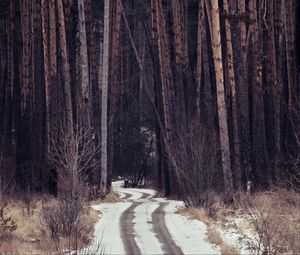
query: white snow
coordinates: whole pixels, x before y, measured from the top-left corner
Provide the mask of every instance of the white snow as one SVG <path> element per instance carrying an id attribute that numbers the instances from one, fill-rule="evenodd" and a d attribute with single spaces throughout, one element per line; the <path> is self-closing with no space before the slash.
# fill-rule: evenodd
<path id="1" fill-rule="evenodd" d="M 248 246 L 247 242 L 253 243 L 257 243 L 257 239 L 254 233 L 250 230 L 243 227 L 246 223 L 246 220 L 242 218 L 235 218 L 229 220 L 229 223 L 225 224 L 225 227 L 218 227 L 217 230 L 220 234 L 222 237 L 223 241 L 229 245 L 234 247 L 238 250 L 240 255 L 247 255 L 256 254 L 256 252 L 249 249 L 248 250 Z"/>
<path id="2" fill-rule="evenodd" d="M 190 220 L 183 216 L 176 214 L 177 208 L 184 203 L 180 201 L 171 201 L 169 205 L 165 209 L 165 222 L 170 234 L 177 245 L 180 247 L 184 254 L 198 254 L 213 255 L 220 254 L 220 250 L 216 246 L 211 244 L 207 242 L 207 228 L 205 224 L 197 220 Z"/>
<path id="3" fill-rule="evenodd" d="M 119 223 L 120 218 L 123 212 L 133 204 L 130 202 L 120 202 L 113 204 L 106 204 L 96 205 L 92 206 L 92 208 L 103 213 L 101 219 L 96 223 L 95 228 L 94 234 L 95 238 L 91 246 L 86 250 L 88 254 L 93 254 L 97 252 L 99 253 L 103 248 L 104 250 L 104 254 L 125 254 L 125 251 L 121 237 Z M 100 243 L 100 251 L 98 249 Z"/>
<path id="4" fill-rule="evenodd" d="M 134 213 L 134 218 L 133 223 L 134 221 L 135 240 L 142 254 L 163 254 L 163 251 L 161 245 L 156 237 L 154 231 L 153 233 L 152 214 L 159 206 L 160 205 L 157 203 L 144 203 L 135 208 Z"/>
<path id="5" fill-rule="evenodd" d="M 138 192 L 146 193 L 150 195 L 152 197 L 156 195 L 156 191 L 151 189 L 134 188 L 130 189 L 130 190 Z"/>
<path id="6" fill-rule="evenodd" d="M 126 197 L 126 194 L 123 192 L 118 192 L 118 195 L 120 199 L 122 199 Z"/>
<path id="7" fill-rule="evenodd" d="M 131 189 L 115 189 L 116 192 L 120 194 L 122 194 L 122 193 L 126 195 L 126 194 L 130 194 L 132 196 L 128 199 L 132 200 L 135 200 L 140 199 L 143 195 L 143 193 L 135 191 L 134 191 Z M 124 195 L 123 196 L 124 198 Z"/>
<path id="8" fill-rule="evenodd" d="M 125 184 L 124 180 L 119 180 L 121 181 L 115 181 L 111 182 L 111 187 L 114 189 L 119 188 L 123 188 L 124 186 L 124 182 Z"/>
<path id="9" fill-rule="evenodd" d="M 128 194 L 132 195 L 124 202 L 119 202 L 112 204 L 104 204 L 91 206 L 96 210 L 101 211 L 102 217 L 96 225 L 94 234 L 95 238 L 91 246 L 82 252 L 91 253 L 97 250 L 100 242 L 105 254 L 125 254 L 125 250 L 121 236 L 120 229 L 120 218 L 123 212 L 135 202 L 143 202 L 134 209 L 133 222 L 135 240 L 142 254 L 163 254 L 162 245 L 159 241 L 153 229 L 152 214 L 158 208 L 161 203 L 168 203 L 164 208 L 165 223 L 173 240 L 184 254 L 198 254 L 213 255 L 220 254 L 220 250 L 216 245 L 210 244 L 207 240 L 207 227 L 204 223 L 197 220 L 192 220 L 176 213 L 178 208 L 185 204 L 181 201 L 175 201 L 162 198 L 154 198 L 156 191 L 148 189 L 125 189 L 121 188 L 121 183 L 113 186 L 114 190 L 123 198 Z M 220 228 L 219 231 L 225 242 L 236 247 L 241 236 L 237 234 L 226 231 Z M 244 246 L 238 246 L 242 255 L 250 252 L 246 250 Z M 150 196 L 145 199 L 140 199 L 145 193 Z"/>

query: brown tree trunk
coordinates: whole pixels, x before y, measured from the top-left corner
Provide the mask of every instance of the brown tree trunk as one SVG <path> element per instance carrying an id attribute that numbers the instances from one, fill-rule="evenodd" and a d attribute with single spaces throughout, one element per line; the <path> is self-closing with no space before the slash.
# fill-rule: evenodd
<path id="1" fill-rule="evenodd" d="M 224 186 L 226 195 L 230 197 L 232 193 L 233 189 L 233 185 L 231 168 L 230 153 L 227 117 L 227 108 L 225 100 L 224 82 L 223 71 L 222 54 L 221 43 L 220 24 L 219 9 L 218 0 L 213 0 L 211 8 L 207 3 L 206 7 L 211 14 L 212 19 L 211 22 L 211 34 L 212 46 L 214 62 L 216 83 L 217 97 L 218 113 L 220 142 L 221 148 L 222 159 L 222 163 L 224 179 Z"/>
<path id="2" fill-rule="evenodd" d="M 107 163 L 108 156 L 107 149 L 107 141 L 108 137 L 107 136 L 108 132 L 107 127 L 108 121 L 107 123 L 108 109 L 108 88 L 109 66 L 109 47 L 110 15 L 110 0 L 105 0 L 104 5 L 104 40 L 103 47 L 104 45 L 103 58 L 103 80 L 102 87 L 101 106 L 102 104 L 101 113 L 101 171 L 100 190 L 103 196 L 107 193 L 107 170 L 108 172 Z"/>
<path id="3" fill-rule="evenodd" d="M 58 106 L 57 99 L 58 101 L 57 84 L 57 42 L 56 33 L 57 27 L 56 29 L 55 1 L 57 0 L 50 0 L 49 3 L 49 49 L 50 67 L 50 71 L 49 69 L 50 74 L 51 94 L 50 114 L 51 122 L 50 124 L 51 134 L 53 136 L 53 140 L 56 140 L 56 138 L 58 130 L 58 113 L 57 115 Z"/>
<path id="4" fill-rule="evenodd" d="M 233 135 L 234 145 L 234 153 L 233 157 L 234 161 L 234 168 L 236 180 L 236 185 L 238 189 L 242 190 L 242 179 L 241 156 L 241 146 L 239 137 L 238 120 L 238 104 L 236 96 L 236 81 L 234 69 L 233 51 L 232 46 L 232 36 L 231 32 L 232 30 L 230 22 L 226 18 L 225 22 L 226 42 L 226 71 L 227 81 L 229 85 L 229 89 L 231 94 L 232 108 Z M 229 13 L 229 9 L 227 0 L 223 0 L 223 8 L 225 12 Z"/>
<path id="5" fill-rule="evenodd" d="M 184 71 L 183 71 L 187 64 L 185 63 L 187 62 L 185 36 L 186 30 L 184 22 L 184 8 L 183 10 L 184 0 L 171 0 L 172 8 L 173 25 L 174 39 L 175 63 L 175 68 L 176 72 L 175 72 L 176 90 L 177 98 L 176 102 L 177 108 L 177 115 L 182 121 L 181 117 L 185 116 L 186 108 L 187 102 L 186 104 L 187 99 L 185 95 L 187 88 L 186 79 Z"/>
<path id="6" fill-rule="evenodd" d="M 64 85 L 64 94 L 66 110 L 66 128 L 67 132 L 71 135 L 71 138 L 73 135 L 74 128 L 73 125 L 73 118 L 72 105 L 71 94 L 70 73 L 70 68 L 68 58 L 67 46 L 66 37 L 65 24 L 64 11 L 63 7 L 62 0 L 56 0 L 57 1 L 58 17 L 58 21 L 60 41 L 60 50 L 62 65 L 62 71 L 61 71 L 63 79 Z"/>
<path id="7" fill-rule="evenodd" d="M 49 30 L 48 8 L 48 4 L 46 0 L 42 0 L 41 3 L 41 11 L 42 27 L 42 31 L 43 53 L 43 61 L 44 75 L 45 97 L 45 112 L 46 118 L 45 116 L 46 122 L 45 126 L 46 128 L 46 150 L 49 154 L 50 150 L 50 144 L 51 134 L 50 123 L 51 119 L 50 114 L 51 92 L 51 80 L 50 75 L 49 54 L 49 38 L 48 34 Z"/>
<path id="8" fill-rule="evenodd" d="M 257 185 L 266 185 L 268 173 L 265 159 L 267 158 L 265 145 L 266 146 L 265 120 L 264 111 L 261 110 L 264 109 L 263 94 L 262 71 L 262 62 L 261 55 L 262 45 L 260 26 L 261 19 L 257 12 L 256 0 L 251 0 L 249 5 L 250 13 L 250 18 L 256 22 L 251 26 L 252 37 L 251 35 L 253 51 L 253 61 L 252 65 L 253 69 L 253 87 L 252 85 L 253 93 L 253 118 L 252 127 L 253 153 L 253 157 L 255 165 L 255 177 L 258 182 Z"/>
<path id="9" fill-rule="evenodd" d="M 277 68 L 276 58 L 275 39 L 274 6 L 274 0 L 268 0 L 267 3 L 268 18 L 267 19 L 268 24 L 267 37 L 267 58 L 266 65 L 267 63 L 266 70 L 266 78 L 267 86 L 271 88 L 271 101 L 270 99 L 271 107 L 271 112 L 269 112 L 272 122 L 271 122 L 273 129 L 271 133 L 269 129 L 268 133 L 272 134 L 271 138 L 273 141 L 269 141 L 269 145 L 273 149 L 271 150 L 272 154 L 272 160 L 275 163 L 274 168 L 277 168 L 280 158 L 280 135 L 277 133 L 280 132 L 280 118 L 279 120 L 280 114 L 279 110 L 280 108 L 280 104 L 278 104 L 278 91 Z"/>
<path id="10" fill-rule="evenodd" d="M 78 23 L 79 37 L 79 52 L 80 50 L 79 57 L 79 70 L 80 76 L 79 83 L 82 89 L 82 99 L 81 103 L 83 108 L 81 114 L 83 115 L 82 118 L 83 123 L 82 124 L 86 130 L 90 130 L 90 124 L 91 106 L 90 93 L 89 70 L 88 60 L 87 39 L 86 27 L 85 18 L 85 11 L 84 0 L 78 0 L 78 13 L 79 19 Z"/>
<path id="11" fill-rule="evenodd" d="M 164 123 L 164 141 L 163 150 L 166 151 L 170 147 L 171 141 L 171 137 L 170 133 L 171 129 L 171 125 L 170 100 L 171 78 L 171 73 L 169 51 L 166 29 L 166 22 L 163 11 L 162 0 L 156 0 L 156 1 L 157 27 L 158 50 L 160 66 L 160 72 L 162 88 L 162 99 Z M 166 158 L 163 160 L 164 164 L 163 168 L 164 170 L 164 186 L 166 195 L 170 195 L 171 190 L 170 189 L 170 179 L 169 166 Z"/>
<path id="12" fill-rule="evenodd" d="M 196 100 L 195 98 L 196 104 L 196 112 L 198 116 L 200 116 L 201 108 L 200 110 L 201 92 L 202 72 L 202 66 L 203 62 L 202 58 L 203 50 L 202 43 L 203 45 L 203 31 L 205 28 L 205 22 L 204 24 L 205 17 L 204 12 L 205 14 L 204 5 L 204 1 L 199 1 L 198 8 L 198 16 L 197 45 L 197 56 L 196 77 L 196 83 L 197 81 L 196 88 Z"/>

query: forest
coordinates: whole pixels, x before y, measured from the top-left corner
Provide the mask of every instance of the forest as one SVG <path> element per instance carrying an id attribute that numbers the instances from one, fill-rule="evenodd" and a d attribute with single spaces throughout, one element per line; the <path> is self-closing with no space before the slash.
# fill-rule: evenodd
<path id="1" fill-rule="evenodd" d="M 134 188 L 147 184 L 166 196 L 184 200 L 188 206 L 206 206 L 209 202 L 211 193 L 218 194 L 225 203 L 232 203 L 236 192 L 254 193 L 268 190 L 276 184 L 299 193 L 300 185 L 300 2 L 295 0 L 32 0 L 0 0 L 0 201 L 11 194 L 46 194 L 75 200 L 84 192 L 91 196 L 103 199 L 110 191 L 111 181 L 122 177 Z"/>

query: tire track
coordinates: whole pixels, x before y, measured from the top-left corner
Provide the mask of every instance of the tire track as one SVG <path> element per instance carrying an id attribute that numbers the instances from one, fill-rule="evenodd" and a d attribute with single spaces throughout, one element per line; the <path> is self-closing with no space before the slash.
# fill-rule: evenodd
<path id="1" fill-rule="evenodd" d="M 162 248 L 164 252 L 164 254 L 177 255 L 182 255 L 184 254 L 174 241 L 170 234 L 166 225 L 164 217 L 165 213 L 163 209 L 167 204 L 168 206 L 168 202 L 162 202 L 158 203 L 160 204 L 158 208 L 153 212 L 152 217 L 153 228 L 156 234 L 157 238 L 162 245 Z"/>
<path id="2" fill-rule="evenodd" d="M 134 202 L 129 208 L 124 211 L 120 219 L 120 227 L 121 235 L 126 253 L 132 255 L 141 254 L 141 252 L 134 239 L 135 235 L 134 230 L 134 222 L 133 224 L 134 212 L 135 208 L 142 204 L 142 202 Z"/>
<path id="3" fill-rule="evenodd" d="M 139 192 L 143 194 L 141 198 L 139 199 L 146 199 L 151 197 L 152 196 L 148 193 L 142 192 Z"/>
<path id="4" fill-rule="evenodd" d="M 122 191 L 120 191 L 118 192 L 126 195 L 123 197 L 122 196 L 122 200 L 129 200 L 130 198 L 130 197 L 134 196 L 130 193 L 129 193 Z"/>

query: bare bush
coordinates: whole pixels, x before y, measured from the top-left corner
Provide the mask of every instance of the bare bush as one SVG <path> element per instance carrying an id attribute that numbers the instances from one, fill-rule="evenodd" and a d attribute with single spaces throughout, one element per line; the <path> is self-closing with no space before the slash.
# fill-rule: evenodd
<path id="1" fill-rule="evenodd" d="M 247 242 L 250 250 L 254 251 L 259 255 L 271 255 L 295 253 L 296 254 L 300 253 L 300 248 L 298 243 L 299 221 L 300 220 L 297 212 L 293 209 L 285 202 L 280 198 L 280 194 L 271 192 L 268 192 L 256 195 L 252 197 L 241 195 L 236 200 L 238 204 L 242 209 L 246 216 L 246 220 L 253 226 L 256 237 L 249 237 Z"/>
<path id="2" fill-rule="evenodd" d="M 4 208 L 0 208 L 0 239 L 5 239 L 11 237 L 11 234 L 17 229 L 17 225 L 16 223 L 11 217 L 5 216 Z"/>
<path id="3" fill-rule="evenodd" d="M 51 239 L 56 243 L 60 242 L 59 241 L 59 219 L 58 221 L 59 215 L 59 211 L 57 206 L 52 206 L 50 207 L 46 206 L 48 207 L 44 207 L 42 211 L 42 217 L 43 221 L 50 232 L 51 234 Z"/>
<path id="4" fill-rule="evenodd" d="M 57 250 L 59 250 L 60 244 L 60 238 L 64 237 L 68 238 L 69 242 L 69 250 L 77 250 L 78 246 L 78 239 L 81 234 L 82 226 L 81 218 L 84 212 L 84 205 L 80 201 L 74 200 L 60 200 L 57 204 L 50 206 L 44 207 L 42 211 L 42 219 L 46 227 L 49 231 L 51 235 L 51 238 L 55 245 Z"/>
<path id="5" fill-rule="evenodd" d="M 7 201 L 6 201 L 8 197 L 12 195 L 15 187 L 14 174 L 14 165 L 13 160 L 4 157 L 4 154 L 2 150 L 0 153 L 0 202 L 0 206 L 5 206 Z"/>
<path id="6" fill-rule="evenodd" d="M 69 241 L 69 250 L 77 249 L 78 238 L 81 233 L 81 226 L 80 222 L 89 194 L 90 187 L 89 183 L 93 178 L 93 172 L 97 165 L 97 155 L 100 149 L 95 144 L 94 137 L 92 131 L 78 128 L 75 133 L 69 132 L 62 130 L 56 141 L 52 141 L 49 152 L 49 160 L 57 171 L 58 181 L 58 195 L 59 199 L 58 203 L 50 207 L 44 207 L 42 215 L 43 221 L 50 232 L 58 251 L 60 246 L 59 243 L 61 237 L 68 237 Z"/>
<path id="7" fill-rule="evenodd" d="M 172 143 L 172 155 L 173 153 L 177 165 L 180 170 L 178 176 L 179 185 L 184 195 L 183 199 L 188 206 L 199 206 L 210 207 L 214 202 L 216 195 L 217 186 L 218 181 L 216 177 L 217 167 L 217 144 L 212 142 L 212 138 L 199 123 L 191 121 L 186 126 L 179 128 L 176 137 Z"/>
<path id="8" fill-rule="evenodd" d="M 97 156 L 99 153 L 99 146 L 95 146 L 94 136 L 92 131 L 78 128 L 74 134 L 64 131 L 61 132 L 56 141 L 52 141 L 49 157 L 50 162 L 55 166 L 58 174 L 58 189 L 60 197 L 67 200 L 72 200 L 85 199 L 88 195 L 88 183 L 93 177 L 93 172 L 97 165 Z"/>

